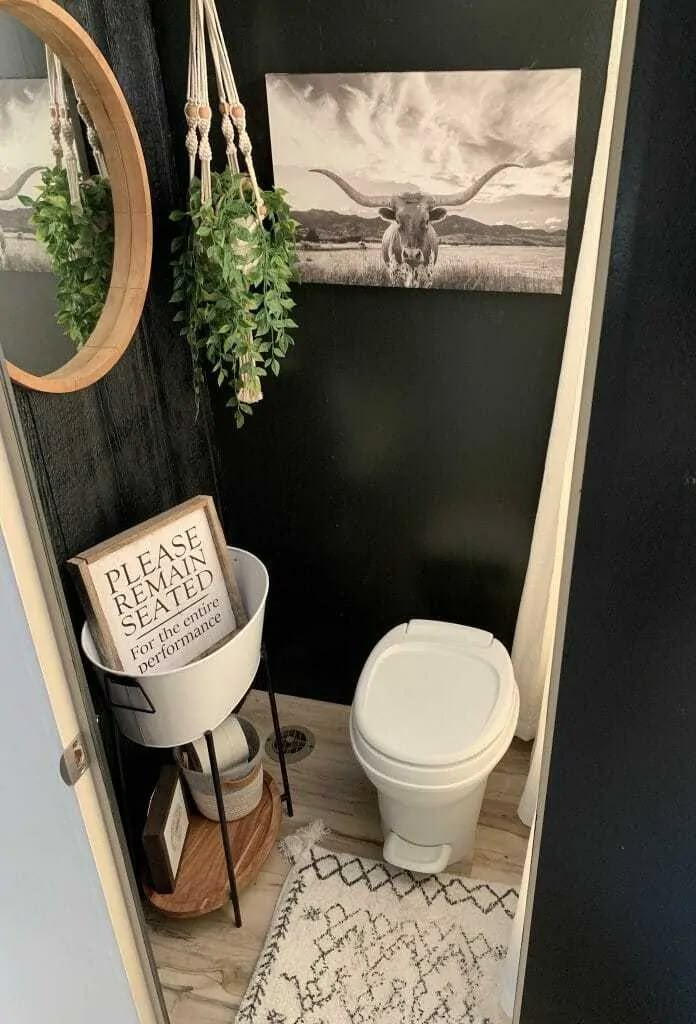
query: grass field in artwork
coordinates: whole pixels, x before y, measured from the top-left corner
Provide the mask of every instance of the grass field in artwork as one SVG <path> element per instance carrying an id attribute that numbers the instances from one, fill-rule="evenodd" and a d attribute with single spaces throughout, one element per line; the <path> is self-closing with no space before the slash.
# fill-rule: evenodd
<path id="1" fill-rule="evenodd" d="M 559 294 L 562 289 L 565 248 L 560 246 L 466 245 L 441 244 L 433 278 L 433 288 L 495 291 L 500 292 L 541 292 Z M 328 243 L 308 243 L 299 250 L 300 277 L 303 282 L 390 287 L 389 275 L 383 262 L 380 243 L 346 244 Z"/>
<path id="2" fill-rule="evenodd" d="M 8 233 L 0 233 L 0 270 L 47 272 L 51 270 L 51 262 L 45 250 L 32 234 Z"/>

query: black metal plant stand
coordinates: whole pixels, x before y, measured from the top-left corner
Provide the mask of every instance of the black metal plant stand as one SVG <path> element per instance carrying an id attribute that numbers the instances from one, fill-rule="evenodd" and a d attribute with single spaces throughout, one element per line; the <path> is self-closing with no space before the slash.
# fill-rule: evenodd
<path id="1" fill-rule="evenodd" d="M 234 911 L 235 925 L 240 928 L 242 924 L 234 862 L 225 815 L 220 774 L 212 731 L 208 730 L 204 733 L 209 757 L 219 819 L 221 836 L 225 859 L 230 891 L 230 898 Z M 283 791 L 280 798 L 289 817 L 293 817 L 293 807 L 286 762 L 284 745 L 266 647 L 264 643 L 261 649 L 261 660 L 260 664 L 263 668 L 273 724 L 283 786 Z M 116 781 L 120 791 L 122 805 L 125 810 L 125 780 L 122 761 L 121 734 L 114 720 L 114 735 L 118 777 Z M 109 677 L 105 676 L 104 692 L 109 707 L 120 706 L 129 708 L 133 705 L 116 705 L 110 700 Z M 256 676 L 242 699 L 232 713 L 237 713 L 243 706 L 256 680 Z M 131 857 L 135 865 L 132 834 L 129 826 L 127 834 Z M 118 681 L 119 685 L 131 688 L 131 683 L 121 676 Z M 156 713 L 156 709 L 150 705 L 150 709 L 140 708 L 145 713 Z M 136 680 L 132 680 L 132 687 L 141 690 Z"/>
<path id="2" fill-rule="evenodd" d="M 234 863 L 232 856 L 224 810 L 219 772 L 212 733 L 208 731 L 205 735 L 210 761 L 220 823 L 222 840 L 230 888 L 230 898 L 233 905 L 236 926 L 241 928 L 241 920 Z M 277 708 L 276 698 L 271 676 L 265 643 L 261 649 L 261 665 L 263 666 L 281 772 L 283 787 L 281 802 L 285 804 L 288 816 L 293 818 L 293 809 L 286 762 L 284 746 Z M 251 686 L 234 710 L 234 714 L 239 712 L 253 686 L 253 681 Z"/>
<path id="3" fill-rule="evenodd" d="M 293 807 L 287 769 L 284 743 L 278 715 L 275 693 L 272 681 L 266 647 L 263 644 L 261 656 L 266 680 L 266 685 L 271 711 L 283 786 L 283 792 L 281 796 L 281 803 L 285 803 L 288 816 L 293 818 Z"/>
<path id="4" fill-rule="evenodd" d="M 218 764 L 212 732 L 208 730 L 205 734 L 206 741 L 216 799 L 221 834 L 230 888 L 230 896 L 233 906 L 236 926 L 241 927 L 242 922 L 234 867 L 222 793 Z"/>

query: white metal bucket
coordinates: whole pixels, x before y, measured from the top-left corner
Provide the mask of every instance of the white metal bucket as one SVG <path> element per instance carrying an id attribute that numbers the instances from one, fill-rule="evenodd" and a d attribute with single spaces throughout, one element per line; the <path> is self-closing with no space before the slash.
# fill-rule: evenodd
<path id="1" fill-rule="evenodd" d="M 259 666 L 265 608 L 269 585 L 268 572 L 260 559 L 245 550 L 229 547 L 234 569 L 249 620 L 246 626 L 221 647 L 189 665 L 136 677 L 107 667 L 100 661 L 88 624 L 84 625 L 81 635 L 81 645 L 86 656 L 98 670 L 98 675 L 121 731 L 136 743 L 152 747 L 170 747 L 183 745 L 214 729 L 228 716 L 250 687 Z"/>

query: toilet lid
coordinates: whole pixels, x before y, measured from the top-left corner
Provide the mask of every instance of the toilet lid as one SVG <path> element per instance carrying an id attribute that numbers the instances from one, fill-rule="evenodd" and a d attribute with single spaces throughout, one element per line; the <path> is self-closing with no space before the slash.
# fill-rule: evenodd
<path id="1" fill-rule="evenodd" d="M 439 766 L 462 762 L 474 757 L 496 740 L 507 725 L 514 698 L 515 683 L 509 656 L 501 644 L 490 635 L 471 631 L 487 638 L 487 646 L 470 642 L 469 636 L 443 635 L 441 630 L 433 635 L 410 635 L 405 625 L 388 634 L 377 646 L 366 663 L 358 685 L 353 710 L 355 724 L 366 741 L 383 754 L 395 760 L 416 765 Z M 451 630 L 466 629 L 452 625 Z"/>

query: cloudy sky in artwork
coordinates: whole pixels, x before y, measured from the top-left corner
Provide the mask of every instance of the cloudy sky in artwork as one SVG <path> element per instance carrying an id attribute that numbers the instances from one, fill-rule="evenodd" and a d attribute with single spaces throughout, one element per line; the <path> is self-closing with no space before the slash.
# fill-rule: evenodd
<path id="1" fill-rule="evenodd" d="M 25 168 L 33 165 L 44 166 L 52 165 L 51 140 L 49 129 L 49 93 L 47 79 L 7 79 L 0 81 L 0 189 L 9 186 Z M 21 191 L 30 194 L 34 185 L 42 183 L 37 173 Z M 2 205 L 6 208 L 19 206 L 19 200 L 15 197 Z"/>
<path id="2" fill-rule="evenodd" d="M 300 210 L 315 208 L 373 216 L 373 211 L 358 206 L 331 181 L 310 172 L 310 168 L 326 167 L 342 175 L 355 187 L 367 193 L 420 190 L 443 193 L 463 188 L 497 162 L 519 162 L 525 167 L 508 169 L 496 176 L 466 208 L 466 215 L 487 222 L 554 228 L 566 226 L 572 173 L 580 78 L 579 68 L 554 70 L 431 72 L 349 74 L 268 75 L 267 82 L 275 181 L 288 190 L 291 207 Z"/>

